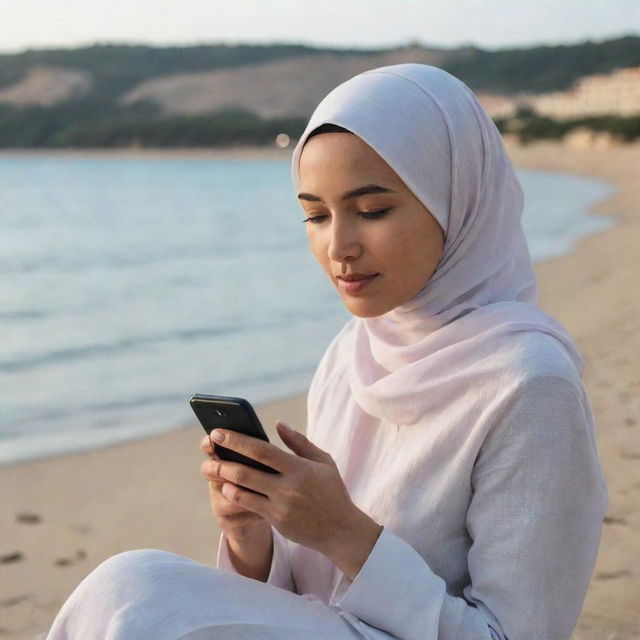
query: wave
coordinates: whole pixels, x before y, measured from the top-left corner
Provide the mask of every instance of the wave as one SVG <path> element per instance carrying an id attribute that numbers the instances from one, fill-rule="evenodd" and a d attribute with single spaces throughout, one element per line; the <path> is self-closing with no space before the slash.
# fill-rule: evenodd
<path id="1" fill-rule="evenodd" d="M 22 309 L 24 310 L 4 311 L 0 311 L 0 321 L 30 320 L 43 318 L 49 315 L 49 313 L 43 310 L 33 309 Z"/>
<path id="2" fill-rule="evenodd" d="M 55 409 L 48 407 L 40 411 L 36 410 L 28 415 L 12 420 L 10 429 L 3 429 L 3 437 L 21 434 L 24 426 L 35 422 L 42 423 L 50 423 L 62 420 L 67 420 L 74 417 L 119 411 L 125 412 L 147 406 L 171 405 L 185 403 L 188 399 L 187 395 L 180 393 L 140 395 L 132 399 L 78 404 Z M 286 368 L 279 367 L 272 371 L 264 371 L 256 375 L 244 375 L 218 382 L 226 387 L 244 388 L 272 381 L 277 378 L 286 379 L 291 377 L 308 375 L 314 368 L 310 366 L 297 366 Z M 193 393 L 202 391 L 194 389 Z"/>
<path id="3" fill-rule="evenodd" d="M 101 255 L 89 254 L 71 257 L 65 256 L 49 256 L 37 258 L 17 260 L 6 260 L 0 264 L 0 275 L 9 275 L 45 272 L 49 275 L 75 273 L 80 267 L 84 270 L 104 270 L 109 272 L 171 263 L 190 262 L 196 259 L 211 259 L 212 245 L 208 244 L 199 247 L 190 244 L 173 247 L 164 246 L 162 253 L 144 254 L 139 251 L 123 254 L 105 254 Z M 254 245 L 245 245 L 241 247 L 220 243 L 215 246 L 217 259 L 231 257 L 237 259 L 249 251 L 254 258 L 261 255 L 270 256 L 275 253 L 295 252 L 296 247 L 289 242 L 279 241 L 266 242 L 262 240 Z"/>
<path id="4" fill-rule="evenodd" d="M 213 327 L 203 327 L 188 329 L 180 329 L 148 336 L 134 336 L 115 341 L 79 346 L 41 352 L 33 355 L 0 362 L 0 372 L 9 373 L 28 371 L 40 367 L 88 359 L 96 357 L 115 357 L 123 352 L 143 346 L 176 342 L 186 342 L 234 334 L 239 335 L 274 329 L 288 324 L 292 318 L 284 313 L 279 319 L 269 322 L 242 324 L 235 322 L 225 326 Z M 321 319 L 323 314 L 315 312 L 302 313 L 296 312 L 295 317 L 296 321 L 313 320 Z"/>

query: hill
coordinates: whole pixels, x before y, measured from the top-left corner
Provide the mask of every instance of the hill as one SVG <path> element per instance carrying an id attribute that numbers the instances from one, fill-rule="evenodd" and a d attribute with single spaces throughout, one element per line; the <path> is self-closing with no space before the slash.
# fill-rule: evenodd
<path id="1" fill-rule="evenodd" d="M 381 50 L 328 49 L 296 45 L 218 45 L 162 48 L 143 46 L 102 45 L 66 50 L 40 50 L 0 56 L 0 146 L 24 146 L 203 145 L 232 144 L 239 141 L 266 144 L 280 131 L 296 138 L 315 105 L 334 86 L 365 69 L 404 62 L 419 62 L 439 66 L 459 77 L 476 91 L 507 95 L 563 90 L 582 76 L 640 64 L 640 38 L 631 36 L 603 42 L 488 51 L 473 47 L 452 49 L 430 48 L 413 43 L 405 47 Z"/>

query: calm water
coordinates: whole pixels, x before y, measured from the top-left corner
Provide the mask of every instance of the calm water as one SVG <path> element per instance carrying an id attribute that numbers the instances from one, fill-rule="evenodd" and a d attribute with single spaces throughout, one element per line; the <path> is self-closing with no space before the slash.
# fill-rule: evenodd
<path id="1" fill-rule="evenodd" d="M 308 251 L 301 213 L 293 196 L 288 162 L 199 159 L 170 159 L 17 157 L 0 159 L 0 464 L 86 449 L 169 430 L 194 421 L 186 399 L 194 392 L 245 396 L 254 404 L 305 390 L 324 348 L 350 315 Z M 579 177 L 538 172 L 520 172 L 526 198 L 524 224 L 534 260 L 565 254 L 578 237 L 608 228 L 614 221 L 585 214 L 588 205 L 613 193 L 608 184 Z"/>

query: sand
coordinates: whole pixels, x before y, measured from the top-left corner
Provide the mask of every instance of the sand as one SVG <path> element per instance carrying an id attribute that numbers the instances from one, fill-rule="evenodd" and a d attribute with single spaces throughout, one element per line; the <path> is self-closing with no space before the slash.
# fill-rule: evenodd
<path id="1" fill-rule="evenodd" d="M 215 567 L 219 533 L 210 510 L 206 482 L 199 474 L 201 428 L 193 424 L 181 430 L 140 441 L 112 446 L 95 452 L 70 455 L 0 469 L 0 638 L 30 639 L 45 631 L 61 605 L 79 581 L 104 559 L 117 552 L 135 548 L 163 548 Z M 541 307 L 559 319 L 572 333 L 586 361 L 585 379 L 598 426 L 598 445 L 610 494 L 610 507 L 605 520 L 601 548 L 574 640 L 617 640 L 640 637 L 640 448 L 640 359 L 640 297 L 637 293 L 640 237 L 640 144 L 604 150 L 574 150 L 551 143 L 539 143 L 526 147 L 508 146 L 516 165 L 601 177 L 620 189 L 612 198 L 595 206 L 594 212 L 616 216 L 620 224 L 604 232 L 579 240 L 572 254 L 537 264 Z M 305 427 L 305 394 L 257 408 L 273 442 L 280 443 L 273 426 L 279 417 L 302 431 Z M 239 155 L 250 158 L 249 149 Z"/>

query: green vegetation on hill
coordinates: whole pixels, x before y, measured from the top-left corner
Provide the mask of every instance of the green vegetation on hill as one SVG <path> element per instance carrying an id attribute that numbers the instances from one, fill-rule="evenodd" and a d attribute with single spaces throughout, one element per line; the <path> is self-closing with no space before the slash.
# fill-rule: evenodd
<path id="1" fill-rule="evenodd" d="M 158 147 L 221 147 L 239 145 L 273 145 L 278 133 L 285 133 L 294 139 L 300 136 L 307 121 L 302 118 L 285 118 L 263 119 L 249 111 L 238 109 L 225 109 L 205 116 L 185 117 L 150 117 L 158 108 L 147 104 L 116 110 L 103 109 L 96 113 L 93 101 L 75 102 L 73 108 L 65 107 L 18 109 L 0 105 L 0 147 L 56 148 L 73 147 L 86 148 L 135 146 Z"/>
<path id="2" fill-rule="evenodd" d="M 20 80 L 29 68 L 38 65 L 60 66 L 86 70 L 92 74 L 96 90 L 102 97 L 118 95 L 144 81 L 168 74 L 206 71 L 329 53 L 342 56 L 365 56 L 389 50 L 375 50 L 318 48 L 302 45 L 204 45 L 184 47 L 157 47 L 107 44 L 75 49 L 29 50 L 21 53 L 0 55 L 0 87 L 5 87 Z M 640 64 L 640 37 L 630 36 L 598 43 L 588 42 L 572 45 L 543 46 L 485 51 L 474 47 L 447 50 L 427 48 L 444 54 L 443 68 L 459 77 L 473 89 L 503 93 L 526 92 L 546 92 L 565 89 L 582 76 Z"/>
<path id="3" fill-rule="evenodd" d="M 0 88 L 18 82 L 30 68 L 40 65 L 82 69 L 90 73 L 93 80 L 92 90 L 82 98 L 47 107 L 0 105 L 0 147 L 105 147 L 135 145 L 144 146 L 224 146 L 242 144 L 271 145 L 277 133 L 284 132 L 296 139 L 307 124 L 304 117 L 265 119 L 243 109 L 228 109 L 207 115 L 167 117 L 154 102 L 142 102 L 126 106 L 117 102 L 123 92 L 146 80 L 171 74 L 231 68 L 268 61 L 329 53 L 346 56 L 367 56 L 380 51 L 322 49 L 299 45 L 223 45 L 159 48 L 143 46 L 97 45 L 81 49 L 28 51 L 18 54 L 0 55 Z M 474 90 L 506 93 L 527 92 L 545 92 L 564 89 L 581 76 L 640 64 L 640 38 L 631 36 L 605 42 L 487 51 L 472 47 L 438 52 L 445 55 L 441 66 L 463 80 Z M 517 134 L 524 140 L 540 137 L 558 137 L 578 126 L 610 131 L 626 141 L 640 137 L 640 118 L 592 118 L 575 121 L 559 122 L 529 114 L 520 114 Z M 504 130 L 509 124 L 500 120 L 497 125 Z"/>
<path id="4" fill-rule="evenodd" d="M 205 116 L 165 118 L 160 116 L 160 108 L 154 102 L 140 102 L 128 107 L 117 102 L 123 92 L 146 80 L 171 74 L 208 71 L 331 52 L 343 56 L 368 56 L 373 51 L 320 49 L 301 45 L 209 45 L 161 48 L 157 47 L 107 44 L 75 49 L 45 50 L 30 50 L 18 54 L 0 55 L 0 88 L 9 86 L 21 80 L 30 69 L 36 66 L 50 66 L 84 70 L 90 73 L 93 81 L 90 93 L 82 98 L 47 107 L 33 106 L 12 106 L 0 103 L 0 147 L 41 147 L 145 145 L 218 146 L 233 144 L 265 144 L 274 129 L 280 127 L 267 141 L 271 143 L 277 133 L 300 129 L 301 118 L 263 121 L 257 116 L 233 109 Z"/>
<path id="5" fill-rule="evenodd" d="M 579 77 L 597 73 L 607 73 L 615 69 L 640 65 L 640 37 L 630 36 L 600 43 L 587 42 L 574 45 L 542 46 L 494 51 L 475 49 L 468 55 L 454 58 L 443 65 L 445 69 L 462 80 L 476 91 L 481 90 L 492 92 L 510 94 L 521 92 L 526 93 L 543 93 L 568 89 Z"/>
<path id="6" fill-rule="evenodd" d="M 503 133 L 507 132 L 516 134 L 520 141 L 526 143 L 538 139 L 560 139 L 566 134 L 576 129 L 585 129 L 595 132 L 607 132 L 619 140 L 625 142 L 630 142 L 640 138 L 640 115 L 629 117 L 606 116 L 577 118 L 568 120 L 556 120 L 529 112 L 522 112 L 512 119 L 502 119 L 496 120 L 497 127 Z"/>
<path id="7" fill-rule="evenodd" d="M 125 91 L 146 80 L 170 74 L 210 71 L 286 59 L 323 54 L 328 52 L 346 56 L 369 55 L 375 51 L 322 49 L 299 45 L 206 45 L 164 48 L 147 46 L 106 44 L 74 49 L 48 50 L 29 50 L 19 54 L 0 55 L 0 88 L 8 86 L 20 80 L 30 68 L 40 65 L 66 67 L 88 71 L 94 79 L 94 90 L 103 98 L 116 98 Z"/>
<path id="8" fill-rule="evenodd" d="M 285 133 L 295 140 L 301 135 L 306 125 L 306 118 L 285 118 L 263 119 L 257 115 L 243 109 L 227 109 L 204 116 L 190 117 L 149 117 L 157 110 L 154 106 L 141 104 L 114 112 L 103 111 L 98 116 L 91 108 L 95 106 L 90 100 L 70 107 L 17 109 L 0 105 L 0 147 L 55 148 L 75 147 L 83 148 L 140 146 L 145 147 L 222 147 L 242 145 L 261 146 L 273 145 L 277 134 Z M 497 120 L 496 124 L 501 132 L 513 132 L 524 142 L 542 138 L 558 139 L 573 129 L 582 127 L 598 131 L 608 131 L 625 142 L 640 138 L 640 116 L 627 118 L 613 117 L 587 118 L 563 121 L 558 121 L 524 112 L 512 120 Z"/>

